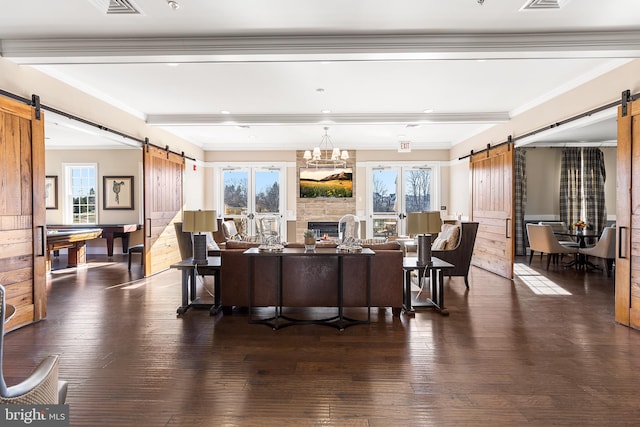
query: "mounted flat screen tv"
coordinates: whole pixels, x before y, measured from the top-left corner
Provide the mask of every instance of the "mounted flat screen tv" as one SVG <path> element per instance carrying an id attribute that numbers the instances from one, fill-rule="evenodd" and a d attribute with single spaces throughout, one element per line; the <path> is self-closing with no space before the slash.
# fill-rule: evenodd
<path id="1" fill-rule="evenodd" d="M 352 168 L 301 168 L 299 184 L 300 188 L 300 198 L 349 198 L 353 196 L 353 182 L 352 177 L 353 175 Z"/>

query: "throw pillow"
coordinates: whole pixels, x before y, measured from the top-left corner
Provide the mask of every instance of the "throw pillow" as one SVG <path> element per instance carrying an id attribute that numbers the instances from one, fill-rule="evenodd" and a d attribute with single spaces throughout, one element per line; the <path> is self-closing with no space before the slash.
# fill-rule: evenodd
<path id="1" fill-rule="evenodd" d="M 432 250 L 442 250 L 446 249 L 447 244 L 447 240 L 446 240 L 439 237 L 432 242 Z"/>

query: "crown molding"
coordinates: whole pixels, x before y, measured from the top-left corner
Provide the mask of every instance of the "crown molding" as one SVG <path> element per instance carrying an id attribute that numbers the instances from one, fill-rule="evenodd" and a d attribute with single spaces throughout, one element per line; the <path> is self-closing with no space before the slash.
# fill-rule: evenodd
<path id="1" fill-rule="evenodd" d="M 194 62 L 265 61 L 378 60 L 497 59 L 536 58 L 631 58 L 640 56 L 640 30 L 622 31 L 598 31 L 534 33 L 530 32 L 514 33 L 399 34 L 247 36 L 152 38 L 97 38 L 9 39 L 0 41 L 0 55 L 17 63 L 34 65 L 39 64 Z"/>
<path id="2" fill-rule="evenodd" d="M 312 124 L 410 124 L 433 123 L 485 123 L 494 124 L 508 121 L 510 117 L 507 112 L 470 112 L 466 113 L 376 113 L 336 114 L 233 114 L 229 115 L 217 114 L 169 114 L 147 115 L 147 124 L 156 126 L 205 125 L 227 125 L 231 126 L 246 125 L 289 125 Z"/>

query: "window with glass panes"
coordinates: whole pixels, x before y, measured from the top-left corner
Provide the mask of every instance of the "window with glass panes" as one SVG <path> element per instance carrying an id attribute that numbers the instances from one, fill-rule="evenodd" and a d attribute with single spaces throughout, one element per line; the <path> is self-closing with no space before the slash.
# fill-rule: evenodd
<path id="1" fill-rule="evenodd" d="M 84 165 L 66 165 L 66 176 L 67 188 L 66 197 L 70 215 L 67 216 L 72 224 L 93 224 L 97 223 L 97 169 L 95 165 L 91 164 Z"/>

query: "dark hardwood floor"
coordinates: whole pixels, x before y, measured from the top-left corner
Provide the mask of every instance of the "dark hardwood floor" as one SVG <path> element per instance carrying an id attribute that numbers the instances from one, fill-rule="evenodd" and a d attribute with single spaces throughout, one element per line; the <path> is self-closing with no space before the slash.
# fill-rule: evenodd
<path id="1" fill-rule="evenodd" d="M 180 274 L 171 270 L 140 281 L 141 267 L 136 261 L 130 274 L 123 256 L 115 257 L 120 263 L 93 256 L 88 268 L 53 271 L 48 282 L 48 319 L 5 335 L 4 374 L 10 384 L 24 378 L 46 354 L 61 353 L 60 377 L 69 381 L 68 402 L 72 426 L 320 426 L 599 425 L 638 425 L 638 389 L 640 382 L 640 333 L 614 323 L 614 281 L 601 272 L 585 272 L 552 267 L 547 274 L 545 262 L 536 257 L 530 270 L 523 259 L 517 266 L 518 277 L 512 282 L 474 267 L 470 277 L 471 289 L 466 291 L 462 278 L 446 279 L 446 305 L 451 313 L 447 318 L 429 310 L 393 318 L 390 310 L 373 309 L 373 323 L 340 331 L 322 326 L 295 326 L 275 331 L 263 325 L 248 325 L 246 313 L 211 317 L 206 310 L 191 310 L 181 317 L 175 315 L 180 299 Z M 207 277 L 206 286 L 212 286 L 212 277 Z"/>

